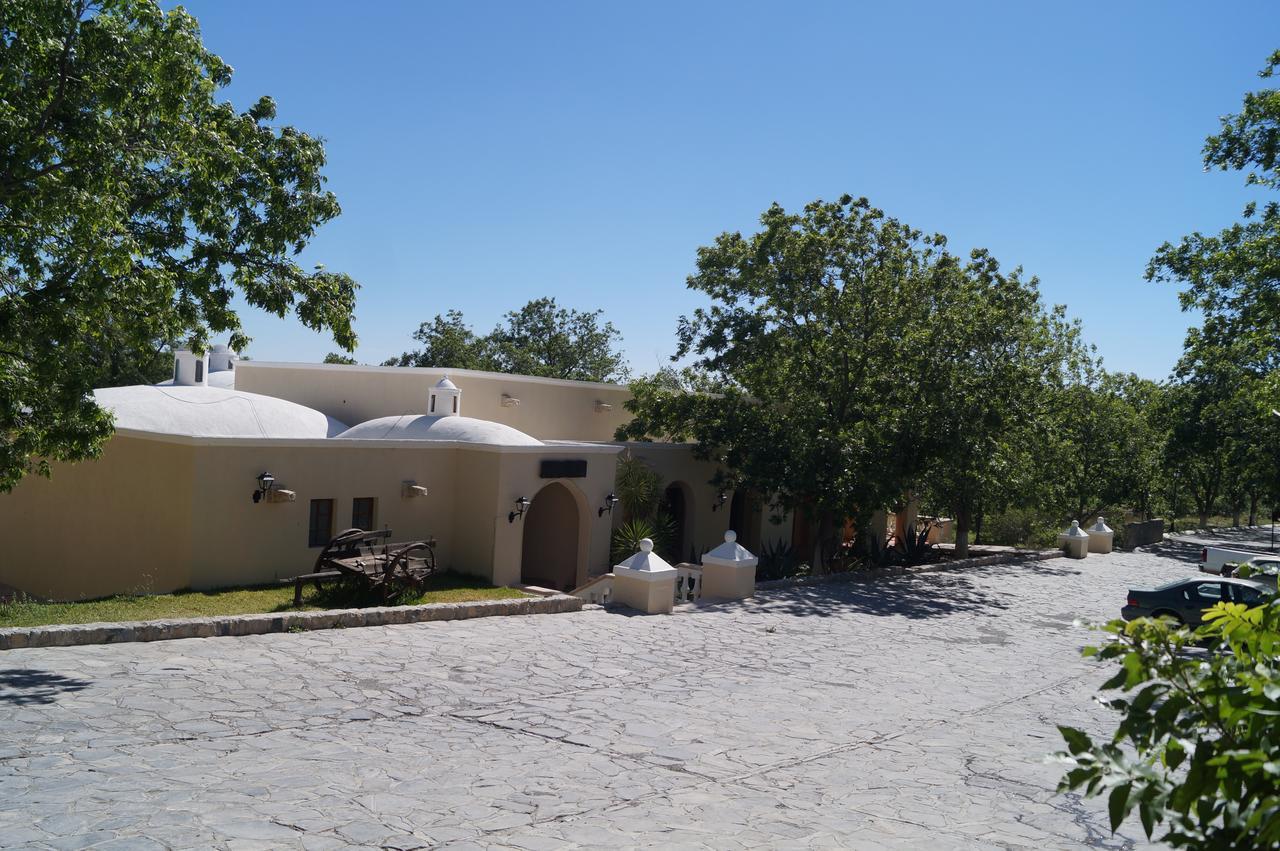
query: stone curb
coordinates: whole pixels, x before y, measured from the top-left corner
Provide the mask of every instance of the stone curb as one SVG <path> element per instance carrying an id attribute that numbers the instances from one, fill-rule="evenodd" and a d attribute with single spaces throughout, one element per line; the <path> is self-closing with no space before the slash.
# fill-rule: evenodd
<path id="1" fill-rule="evenodd" d="M 466 602 L 289 613 L 256 614 L 131 622 L 0 628 L 0 651 L 20 648 L 159 641 L 178 639 L 252 635 L 283 632 L 378 626 L 499 616 L 566 613 L 582 610 L 583 600 L 558 593 L 553 596 Z"/>
<path id="2" fill-rule="evenodd" d="M 874 568 L 820 576 L 793 577 L 756 583 L 756 590 L 782 589 L 790 587 L 838 583 L 930 572 L 943 572 L 1020 561 L 1041 561 L 1065 556 L 1061 550 L 1018 550 L 947 562 L 942 562 L 905 567 Z"/>

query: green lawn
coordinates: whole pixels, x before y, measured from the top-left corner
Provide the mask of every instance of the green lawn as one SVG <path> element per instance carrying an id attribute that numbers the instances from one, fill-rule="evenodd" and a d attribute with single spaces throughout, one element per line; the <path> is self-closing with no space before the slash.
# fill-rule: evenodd
<path id="1" fill-rule="evenodd" d="M 185 591 L 165 595 L 121 596 L 71 603 L 44 603 L 29 601 L 0 602 L 0 627 L 23 627 L 44 625 L 145 620 L 260 613 L 272 613 L 386 605 L 408 605 L 515 598 L 526 595 L 514 588 L 494 587 L 475 577 L 446 573 L 429 579 L 424 592 L 402 594 L 385 604 L 380 592 L 373 594 L 343 584 L 328 583 L 319 592 L 311 585 L 305 586 L 302 607 L 293 607 L 293 586 L 242 587 L 208 591 Z"/>

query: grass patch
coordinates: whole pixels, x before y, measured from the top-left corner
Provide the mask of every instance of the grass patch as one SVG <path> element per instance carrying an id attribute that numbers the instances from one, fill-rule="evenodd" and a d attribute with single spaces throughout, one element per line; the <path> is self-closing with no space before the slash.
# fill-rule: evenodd
<path id="1" fill-rule="evenodd" d="M 409 605 L 519 598 L 527 595 L 513 588 L 493 587 L 481 579 L 452 573 L 446 573 L 429 578 L 422 592 L 403 593 L 386 602 L 380 592 L 373 593 L 347 583 L 331 582 L 318 591 L 312 584 L 305 587 L 302 606 L 293 607 L 293 584 L 179 592 L 163 595 L 119 596 L 71 603 L 45 603 L 22 599 L 0 602 L 0 627 L 26 627 L 57 624 L 73 624 L 300 611 L 392 605 Z"/>

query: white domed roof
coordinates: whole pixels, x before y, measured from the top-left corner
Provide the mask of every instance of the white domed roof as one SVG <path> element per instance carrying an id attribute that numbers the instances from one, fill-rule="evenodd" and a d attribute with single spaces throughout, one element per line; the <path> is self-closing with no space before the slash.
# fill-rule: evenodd
<path id="1" fill-rule="evenodd" d="M 507 446 L 542 446 L 541 441 L 503 424 L 461 416 L 402 415 L 378 418 L 361 423 L 338 435 L 342 438 L 385 440 L 454 441 L 466 443 Z"/>
<path id="2" fill-rule="evenodd" d="M 457 385 L 452 382 L 446 374 L 435 386 L 438 389 L 449 389 L 458 390 Z"/>
<path id="3" fill-rule="evenodd" d="M 231 389 L 197 386 L 163 386 L 141 385 L 94 390 L 94 397 L 98 404 L 114 414 L 116 428 L 190 437 L 283 438 L 324 438 L 333 436 L 347 429 L 345 424 L 318 411 L 283 399 Z"/>

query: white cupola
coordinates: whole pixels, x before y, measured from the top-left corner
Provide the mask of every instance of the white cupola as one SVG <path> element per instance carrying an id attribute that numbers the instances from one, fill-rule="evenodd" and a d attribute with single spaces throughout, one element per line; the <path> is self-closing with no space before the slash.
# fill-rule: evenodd
<path id="1" fill-rule="evenodd" d="M 428 414 L 432 416 L 459 416 L 461 391 L 446 375 L 432 388 L 429 394 Z"/>
<path id="2" fill-rule="evenodd" d="M 180 386 L 207 386 L 208 359 L 208 353 L 198 355 L 189 350 L 179 349 L 174 352 L 174 369 L 173 384 Z"/>
<path id="3" fill-rule="evenodd" d="M 220 372 L 234 370 L 236 362 L 239 360 L 239 356 L 225 344 L 216 344 L 211 347 L 208 357 L 208 372 Z"/>

